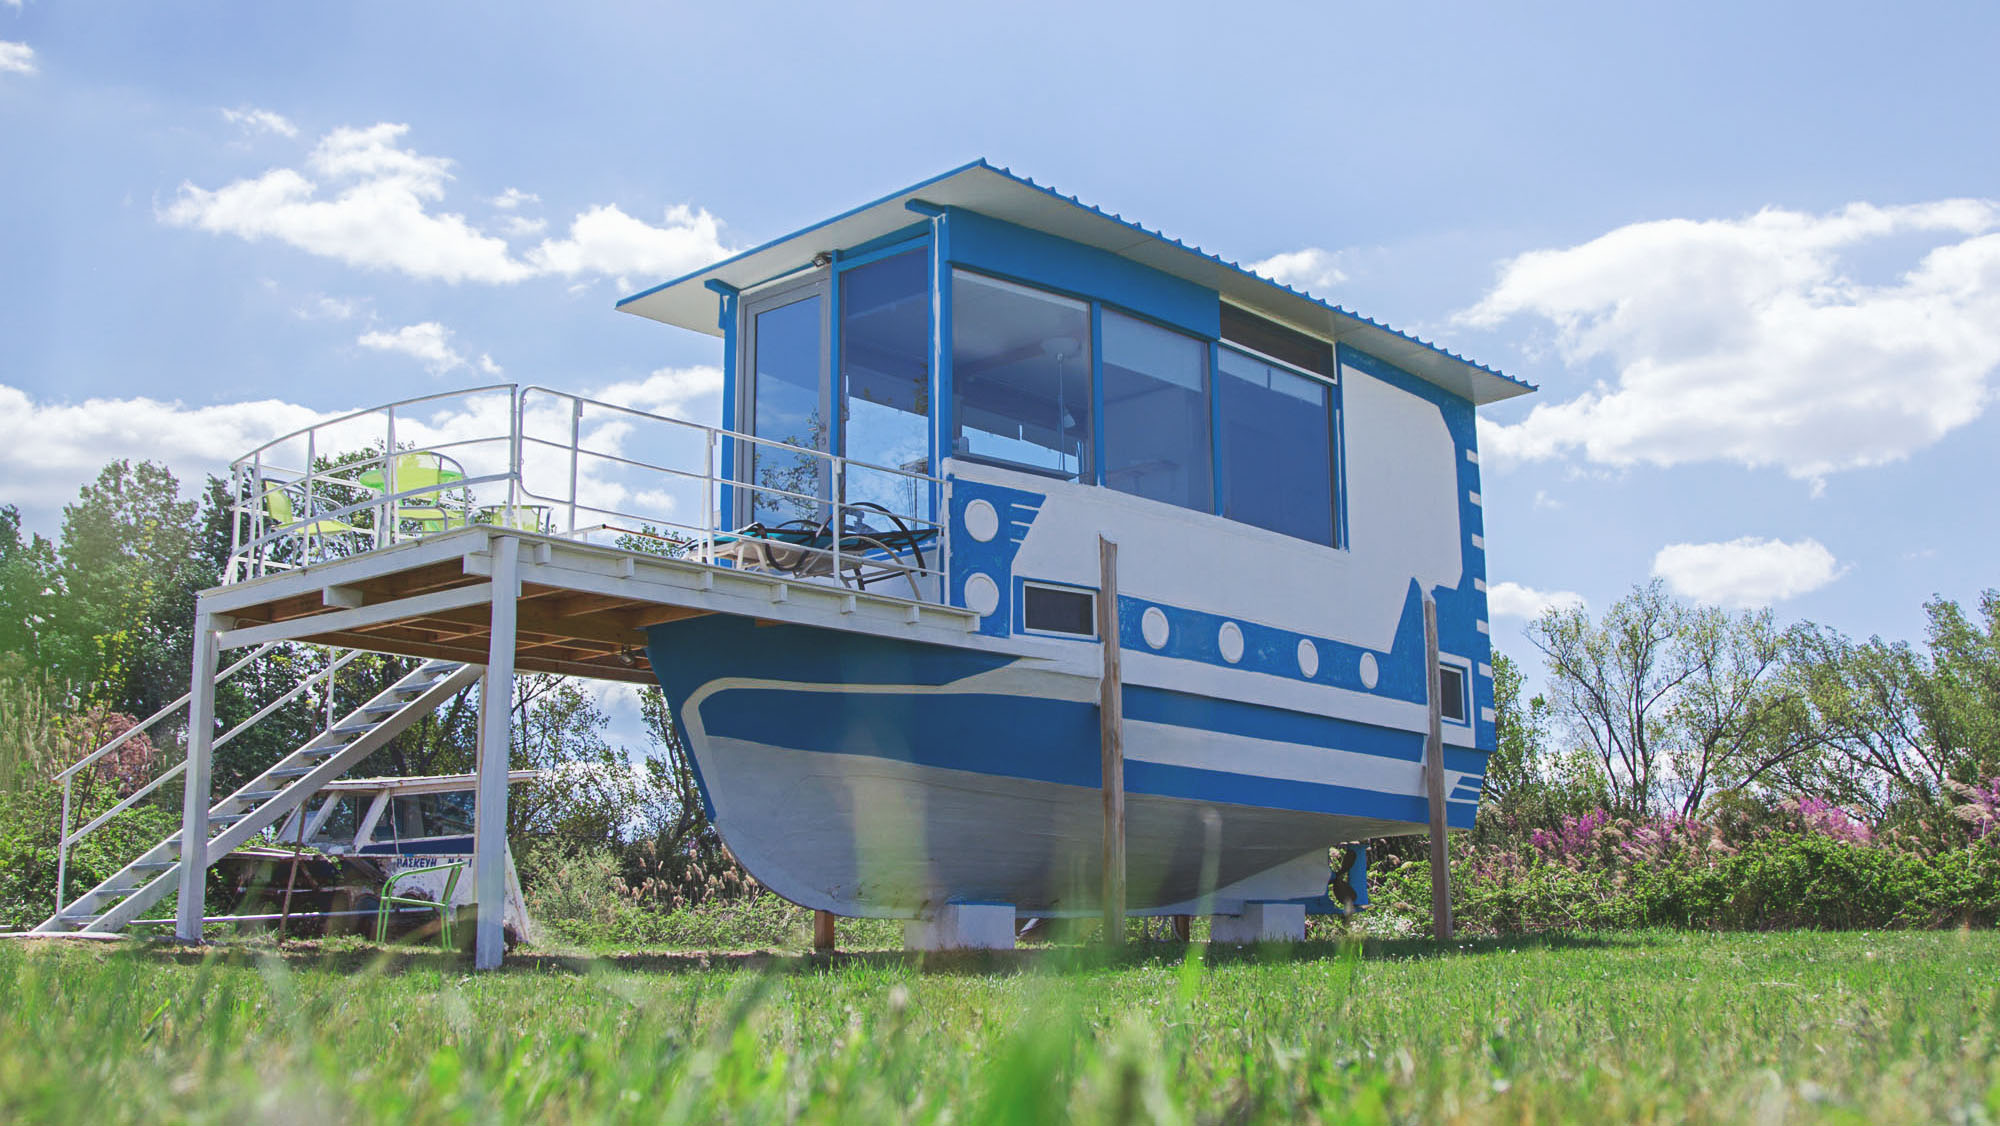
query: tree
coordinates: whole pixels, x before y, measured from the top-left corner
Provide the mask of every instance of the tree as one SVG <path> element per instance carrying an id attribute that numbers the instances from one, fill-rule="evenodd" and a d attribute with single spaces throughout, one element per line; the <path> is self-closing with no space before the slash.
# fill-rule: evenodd
<path id="1" fill-rule="evenodd" d="M 1688 652 L 1676 643 L 1685 615 L 1684 608 L 1667 595 L 1660 581 L 1638 586 L 1607 611 L 1602 622 L 1594 622 L 1585 607 L 1551 608 L 1526 631 L 1529 639 L 1544 656 L 1549 674 L 1552 716 L 1598 761 L 1612 806 L 1625 813 L 1651 813 L 1661 787 L 1667 714 L 1674 692 L 1698 671 Z"/>
<path id="2" fill-rule="evenodd" d="M 1790 662 L 1813 722 L 1823 730 L 1826 747 L 1849 767 L 1850 800 L 1860 801 L 1880 814 L 1905 801 L 1923 807 L 1948 804 L 1952 783 L 1979 785 L 2000 774 L 2000 590 L 1982 594 L 1978 624 L 1954 600 L 1934 599 L 1925 605 L 1929 622 L 1927 652 L 1876 637 L 1857 643 L 1837 631 L 1810 624 L 1795 631 L 1790 643 Z"/>
<path id="3" fill-rule="evenodd" d="M 174 596 L 201 585 L 195 550 L 196 501 L 180 499 L 178 482 L 168 470 L 153 462 L 112 461 L 64 512 L 53 585 L 61 606 L 41 638 L 44 667 L 88 701 L 133 714 L 149 714 L 184 690 L 188 662 L 188 616 L 175 613 Z"/>
<path id="4" fill-rule="evenodd" d="M 23 538 L 18 507 L 0 505 L 0 653 L 14 653 L 32 659 L 37 651 L 37 636 L 49 624 L 53 601 L 51 588 L 56 561 L 54 545 L 38 534 Z"/>
<path id="5" fill-rule="evenodd" d="M 1679 813 L 1691 817 L 1713 791 L 1753 786 L 1798 757 L 1815 751 L 1823 741 L 1784 675 L 1785 638 L 1769 608 L 1732 615 L 1711 606 L 1683 609 L 1672 645 L 1675 654 L 1670 663 L 1687 667 L 1691 674 L 1675 689 L 1666 717 L 1672 790 L 1679 795 Z"/>

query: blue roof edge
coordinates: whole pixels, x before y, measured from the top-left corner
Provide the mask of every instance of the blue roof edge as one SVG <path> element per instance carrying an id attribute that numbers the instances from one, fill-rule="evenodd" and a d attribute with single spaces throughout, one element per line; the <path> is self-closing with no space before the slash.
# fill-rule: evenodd
<path id="1" fill-rule="evenodd" d="M 692 272 L 619 300 L 614 307 L 621 307 L 715 269 L 826 226 L 840 220 L 976 168 L 983 168 L 1077 207 L 1235 271 L 1247 277 L 1313 303 L 1332 312 L 1353 319 L 1462 364 L 1531 391 L 1539 391 L 1539 386 L 1454 352 L 1442 346 L 1253 271 L 1241 264 L 1126 218 L 1012 171 L 1010 167 L 995 165 L 982 157 L 759 245 Z"/>

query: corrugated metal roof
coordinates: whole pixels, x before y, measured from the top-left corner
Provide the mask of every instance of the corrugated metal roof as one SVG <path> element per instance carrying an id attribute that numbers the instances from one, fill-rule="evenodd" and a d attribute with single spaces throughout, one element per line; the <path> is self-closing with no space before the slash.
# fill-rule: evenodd
<path id="1" fill-rule="evenodd" d="M 1217 291 L 1227 301 L 1319 337 L 1355 346 L 1480 405 L 1531 392 L 1536 387 L 1419 338 L 1256 273 L 1241 265 L 980 159 L 695 272 L 621 300 L 618 309 L 717 336 L 715 296 L 706 286 L 712 280 L 743 290 L 807 266 L 815 254 L 855 246 L 907 226 L 919 218 L 904 206 L 911 201 L 961 208 L 1101 249 Z"/>

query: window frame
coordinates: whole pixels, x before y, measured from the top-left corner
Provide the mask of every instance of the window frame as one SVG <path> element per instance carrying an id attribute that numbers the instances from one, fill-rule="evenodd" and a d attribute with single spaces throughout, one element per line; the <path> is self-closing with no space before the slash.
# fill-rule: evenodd
<path id="1" fill-rule="evenodd" d="M 1270 529 L 1263 530 L 1334 550 L 1348 550 L 1345 524 L 1345 459 L 1341 386 L 1337 353 L 1334 364 L 1336 375 L 1328 377 L 1228 340 L 1217 340 L 1211 355 L 1210 392 L 1212 414 L 1211 433 L 1215 471 L 1213 512 L 1248 528 L 1262 526 L 1224 516 L 1224 463 L 1222 455 L 1222 414 L 1218 389 L 1221 383 L 1221 352 L 1229 350 L 1326 388 L 1329 461 L 1330 524 L 1332 543 L 1328 544 Z"/>
<path id="2" fill-rule="evenodd" d="M 1075 641 L 1097 641 L 1099 636 L 1097 621 L 1097 601 L 1100 591 L 1096 588 L 1049 580 L 1018 578 L 1020 618 L 1017 632 L 1028 635 Z M 1090 603 L 1090 630 L 1087 634 L 1064 631 L 1033 628 L 1028 625 L 1028 592 L 1037 589 L 1066 594 L 1082 594 Z"/>
<path id="3" fill-rule="evenodd" d="M 1440 656 L 1435 675 L 1438 682 L 1437 689 L 1440 701 L 1439 714 L 1442 723 L 1465 727 L 1471 727 L 1472 715 L 1471 686 L 1472 682 L 1470 663 L 1452 657 Z M 1456 673 L 1459 679 L 1459 690 L 1456 696 L 1461 715 L 1455 718 L 1445 711 L 1444 704 L 1446 696 L 1442 682 L 1445 671 Z"/>
<path id="4" fill-rule="evenodd" d="M 833 452 L 844 438 L 832 413 L 837 405 L 833 384 L 836 377 L 833 348 L 836 316 L 833 271 L 828 267 L 815 267 L 799 276 L 777 280 L 756 289 L 743 292 L 738 298 L 737 375 L 734 397 L 735 431 L 749 438 L 757 438 L 756 398 L 757 319 L 761 314 L 817 296 L 820 301 L 820 327 L 818 410 L 826 428 L 827 455 Z M 742 490 L 750 511 L 731 513 L 738 523 L 755 518 L 757 488 L 754 479 L 754 459 L 758 441 L 737 441 L 731 471 L 735 485 Z M 819 474 L 818 491 L 823 509 L 830 504 L 830 483 L 825 472 Z"/>
<path id="5" fill-rule="evenodd" d="M 952 261 L 939 289 L 951 309 L 947 322 L 951 336 L 944 340 L 942 350 L 952 368 L 948 402 L 939 408 L 948 411 L 948 432 L 942 433 L 939 455 L 986 466 L 1082 485 L 1102 485 L 1102 416 L 1100 320 L 1098 299 L 1078 292 L 1061 289 Z M 1055 469 L 1037 467 L 1008 459 L 961 451 L 957 448 L 963 425 L 958 406 L 960 392 L 955 339 L 959 317 L 956 301 L 955 278 L 961 273 L 1009 287 L 1083 306 L 1090 338 L 1087 342 L 1090 358 L 1087 402 L 1092 412 L 1088 438 L 1089 446 L 1074 478 Z"/>
<path id="6" fill-rule="evenodd" d="M 1108 417 L 1105 398 L 1103 320 L 1106 313 L 1185 339 L 1203 351 L 1200 392 L 1207 412 L 1207 485 L 1210 504 L 1205 509 L 1166 501 L 1154 501 L 1184 510 L 1220 515 L 1220 494 L 1217 461 L 1219 442 L 1216 430 L 1216 346 L 1217 342 L 1110 302 L 1093 301 L 1093 401 L 1097 470 L 1095 484 L 1143 500 L 1153 500 L 1109 485 Z"/>

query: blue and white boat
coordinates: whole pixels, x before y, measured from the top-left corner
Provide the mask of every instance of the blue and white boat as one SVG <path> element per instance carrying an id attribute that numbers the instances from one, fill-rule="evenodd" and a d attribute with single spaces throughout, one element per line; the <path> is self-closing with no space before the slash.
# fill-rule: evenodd
<path id="1" fill-rule="evenodd" d="M 714 527 L 741 530 L 701 545 L 707 562 L 902 595 L 966 610 L 963 634 L 921 636 L 834 608 L 807 620 L 711 614 L 651 626 L 647 656 L 684 731 L 714 823 L 743 865 L 772 890 L 804 906 L 848 916 L 930 917 L 947 904 L 1003 904 L 1038 917 L 1096 911 L 1101 847 L 1099 536 L 1117 543 L 1130 911 L 1187 914 L 1202 891 L 1210 823 L 1218 824 L 1213 911 L 1325 898 L 1330 846 L 1427 827 L 1422 761 L 1429 720 L 1423 601 L 1434 596 L 1449 825 L 1472 825 L 1495 732 L 1475 407 L 1531 391 L 1529 385 L 979 161 L 623 300 L 625 311 L 723 338 L 726 389 Z"/>

